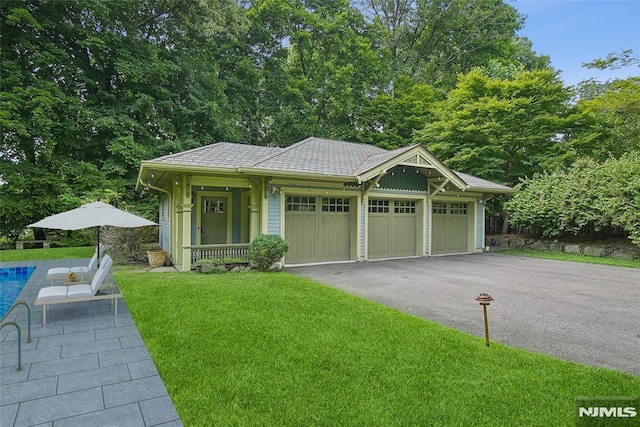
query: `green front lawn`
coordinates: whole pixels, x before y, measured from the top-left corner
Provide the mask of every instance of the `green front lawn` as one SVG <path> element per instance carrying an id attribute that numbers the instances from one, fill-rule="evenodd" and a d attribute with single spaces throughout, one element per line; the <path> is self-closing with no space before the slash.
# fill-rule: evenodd
<path id="1" fill-rule="evenodd" d="M 94 255 L 95 247 L 92 246 L 86 247 L 75 247 L 38 249 L 29 249 L 17 250 L 13 249 L 9 250 L 0 250 L 0 262 L 12 262 L 21 261 L 44 260 L 67 259 L 77 259 L 90 258 Z"/>
<path id="2" fill-rule="evenodd" d="M 487 349 L 483 340 L 347 294 L 329 287 L 285 273 L 251 273 L 212 275 L 176 273 L 139 273 L 120 271 L 115 274 L 129 308 L 184 424 L 188 426 L 240 425 L 291 426 L 324 425 L 372 426 L 411 425 L 509 426 L 520 425 L 576 425 L 576 397 L 593 396 L 636 396 L 640 387 L 640 378 L 607 370 L 583 366 L 496 344 Z"/>

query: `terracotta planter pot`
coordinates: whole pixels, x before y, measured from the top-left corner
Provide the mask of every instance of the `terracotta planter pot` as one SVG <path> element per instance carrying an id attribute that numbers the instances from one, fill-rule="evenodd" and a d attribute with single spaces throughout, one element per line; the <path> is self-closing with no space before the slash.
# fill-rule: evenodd
<path id="1" fill-rule="evenodd" d="M 150 267 L 155 268 L 161 267 L 165 264 L 167 256 L 167 252 L 164 250 L 151 250 L 147 252 Z"/>

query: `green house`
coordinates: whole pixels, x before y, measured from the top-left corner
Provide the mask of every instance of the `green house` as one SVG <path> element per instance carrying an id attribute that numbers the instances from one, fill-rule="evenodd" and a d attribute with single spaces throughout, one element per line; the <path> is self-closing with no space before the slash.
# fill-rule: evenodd
<path id="1" fill-rule="evenodd" d="M 389 151 L 370 145 L 311 137 L 285 148 L 267 147 L 221 142 L 142 162 L 139 173 L 138 190 L 158 192 L 161 201 L 159 219 L 161 245 L 185 272 L 200 258 L 245 257 L 250 240 L 261 234 L 279 234 L 291 247 L 283 260 L 286 265 L 312 263 L 352 261 L 476 252 L 484 248 L 484 202 L 490 194 L 514 192 L 512 188 L 449 169 L 420 144 Z"/>

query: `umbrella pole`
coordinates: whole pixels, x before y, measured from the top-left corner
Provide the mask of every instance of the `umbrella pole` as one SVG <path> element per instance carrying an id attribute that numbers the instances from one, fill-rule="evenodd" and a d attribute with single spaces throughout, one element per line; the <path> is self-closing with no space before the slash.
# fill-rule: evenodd
<path id="1" fill-rule="evenodd" d="M 97 266 L 99 269 L 100 265 L 100 226 L 98 226 L 97 229 L 97 245 L 96 249 L 97 253 Z"/>

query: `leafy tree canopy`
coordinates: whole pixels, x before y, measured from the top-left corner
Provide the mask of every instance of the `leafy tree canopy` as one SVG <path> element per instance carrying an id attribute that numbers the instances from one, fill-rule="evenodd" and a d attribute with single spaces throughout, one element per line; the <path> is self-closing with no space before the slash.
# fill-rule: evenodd
<path id="1" fill-rule="evenodd" d="M 511 79 L 489 77 L 479 68 L 461 77 L 455 89 L 449 92 L 445 100 L 436 104 L 433 110 L 436 119 L 415 133 L 414 141 L 423 144 L 450 167 L 509 185 L 515 185 L 520 177 L 544 170 L 567 154 L 566 146 L 561 141 L 561 135 L 577 120 L 569 104 L 571 92 L 562 85 L 555 72 L 550 70 L 540 71 L 523 71 L 515 73 Z"/>
<path id="2" fill-rule="evenodd" d="M 242 132 L 235 125 L 238 112 L 229 106 L 222 83 L 208 60 L 221 52 L 211 49 L 211 42 L 231 39 L 234 28 L 222 24 L 239 11 L 234 3 L 174 0 L 100 2 L 47 0 L 39 1 L 16 0 L 0 3 L 2 80 L 0 99 L 0 125 L 2 129 L 2 145 L 0 149 L 0 233 L 15 239 L 24 226 L 42 217 L 76 205 L 81 201 L 111 192 L 132 199 L 137 170 L 142 159 L 223 139 L 242 139 Z"/>

